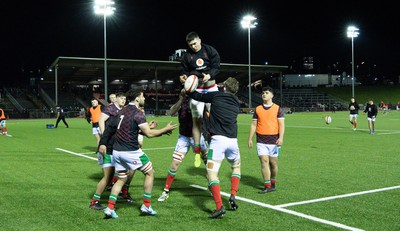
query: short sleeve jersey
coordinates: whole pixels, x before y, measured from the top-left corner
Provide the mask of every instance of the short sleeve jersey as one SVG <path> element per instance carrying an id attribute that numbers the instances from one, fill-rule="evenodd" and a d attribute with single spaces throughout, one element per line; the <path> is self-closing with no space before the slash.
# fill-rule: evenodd
<path id="1" fill-rule="evenodd" d="M 134 151 L 139 149 L 138 135 L 140 130 L 139 126 L 143 124 L 147 123 L 144 113 L 138 108 L 134 104 L 130 104 L 124 108 L 117 114 L 118 118 L 117 123 L 117 130 L 115 134 L 115 140 L 114 144 L 113 149 L 119 151 Z"/>

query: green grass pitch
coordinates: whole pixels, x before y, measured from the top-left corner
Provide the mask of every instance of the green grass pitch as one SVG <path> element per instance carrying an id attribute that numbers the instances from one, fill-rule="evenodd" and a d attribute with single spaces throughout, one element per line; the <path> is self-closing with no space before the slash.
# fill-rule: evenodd
<path id="1" fill-rule="evenodd" d="M 348 112 L 300 113 L 285 115 L 286 133 L 279 160 L 279 169 L 277 191 L 261 195 L 256 192 L 262 187 L 260 167 L 255 148 L 247 149 L 247 139 L 252 115 L 240 115 L 238 119 L 238 137 L 242 160 L 242 177 L 238 193 L 239 210 L 228 212 L 222 219 L 212 220 L 206 217 L 216 208 L 209 191 L 201 189 L 207 187 L 204 164 L 199 168 L 193 168 L 194 155 L 191 151 L 183 161 L 172 187 L 169 199 L 162 203 L 157 201 L 162 191 L 177 137 L 177 130 L 172 135 L 149 139 L 145 138 L 143 150 L 151 157 L 156 174 L 152 196 L 152 206 L 158 213 L 156 217 L 140 216 L 139 209 L 143 192 L 143 174 L 137 172 L 131 185 L 130 193 L 137 201 L 136 205 L 117 201 L 117 212 L 120 218 L 103 220 L 103 212 L 89 209 L 88 205 L 102 174 L 95 158 L 95 139 L 91 133 L 91 126 L 83 119 L 67 119 L 70 126 L 69 130 L 61 123 L 57 129 L 46 129 L 46 124 L 54 124 L 56 120 L 7 120 L 9 133 L 14 137 L 0 136 L 0 169 L 1 173 L 0 190 L 0 230 L 281 230 L 399 230 L 400 186 L 400 158 L 398 144 L 400 136 L 400 112 L 392 111 L 384 116 L 381 111 L 377 118 L 375 135 L 368 134 L 366 115 L 360 114 L 358 121 L 358 129 L 353 131 L 348 120 Z M 225 160 L 220 169 L 221 192 L 230 193 L 230 168 Z M 155 117 L 161 127 L 170 121 L 178 122 L 176 117 Z M 324 119 L 326 115 L 332 116 L 332 124 L 326 125 Z M 109 193 L 104 192 L 101 203 L 106 205 Z M 228 198 L 223 195 L 223 204 L 229 209 Z"/>

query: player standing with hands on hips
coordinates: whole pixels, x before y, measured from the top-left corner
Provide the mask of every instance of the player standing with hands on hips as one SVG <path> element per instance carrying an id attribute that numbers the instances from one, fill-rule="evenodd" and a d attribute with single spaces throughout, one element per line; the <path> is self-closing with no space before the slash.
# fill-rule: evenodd
<path id="1" fill-rule="evenodd" d="M 201 93 L 214 92 L 218 91 L 215 78 L 218 73 L 220 68 L 220 57 L 216 49 L 209 45 L 203 44 L 199 36 L 196 32 L 190 32 L 186 37 L 186 41 L 190 49 L 190 50 L 182 56 L 182 65 L 183 73 L 180 77 L 181 83 L 184 83 L 187 77 L 191 75 L 196 75 L 199 79 L 199 84 L 197 88 L 197 92 Z M 192 130 L 194 141 L 195 161 L 193 166 L 198 167 L 201 165 L 200 147 L 201 129 L 205 103 L 192 99 L 190 103 L 190 108 L 192 112 L 193 126 Z M 207 104 L 208 111 L 210 111 L 210 105 Z"/>

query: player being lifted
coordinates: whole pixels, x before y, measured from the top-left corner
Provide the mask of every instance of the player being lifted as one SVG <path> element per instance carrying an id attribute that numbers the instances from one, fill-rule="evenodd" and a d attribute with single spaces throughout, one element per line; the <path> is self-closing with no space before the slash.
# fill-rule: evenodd
<path id="1" fill-rule="evenodd" d="M 190 49 L 190 50 L 182 56 L 182 65 L 183 73 L 180 77 L 180 81 L 184 83 L 187 77 L 191 75 L 196 75 L 199 79 L 199 84 L 197 90 L 197 92 L 201 93 L 214 92 L 219 90 L 216 84 L 216 76 L 219 72 L 220 66 L 220 57 L 216 49 L 211 46 L 206 44 L 202 44 L 200 37 L 196 32 L 190 32 L 186 37 L 186 41 Z M 192 99 L 190 103 L 190 108 L 192 112 L 193 127 L 192 131 L 194 142 L 195 160 L 194 167 L 199 167 L 201 163 L 200 151 L 200 144 L 201 130 L 203 119 L 204 103 Z M 208 112 L 210 109 L 210 104 L 207 104 Z"/>

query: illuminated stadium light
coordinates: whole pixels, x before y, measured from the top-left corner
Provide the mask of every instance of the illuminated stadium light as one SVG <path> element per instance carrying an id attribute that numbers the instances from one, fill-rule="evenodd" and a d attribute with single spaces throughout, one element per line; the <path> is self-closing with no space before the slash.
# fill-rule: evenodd
<path id="1" fill-rule="evenodd" d="M 248 91 L 249 97 L 249 102 L 248 107 L 250 108 L 252 107 L 251 92 L 251 45 L 250 32 L 252 28 L 255 28 L 258 23 L 254 20 L 258 19 L 251 15 L 248 15 L 244 16 L 241 22 L 242 29 L 243 28 L 248 30 L 248 78 L 249 86 L 248 84 L 249 89 L 249 93 Z"/>
<path id="2" fill-rule="evenodd" d="M 107 16 L 111 15 L 114 13 L 115 9 L 116 8 L 112 6 L 116 3 L 114 1 L 106 0 L 95 0 L 95 4 L 94 8 L 95 14 L 103 15 L 104 21 L 104 93 L 106 103 L 108 100 L 108 88 L 107 69 L 107 34 L 106 30 L 107 26 Z"/>
<path id="3" fill-rule="evenodd" d="M 352 97 L 355 97 L 354 83 L 355 79 L 354 72 L 354 38 L 359 36 L 359 29 L 354 26 L 349 26 L 347 29 L 347 37 L 351 38 L 352 44 Z"/>

